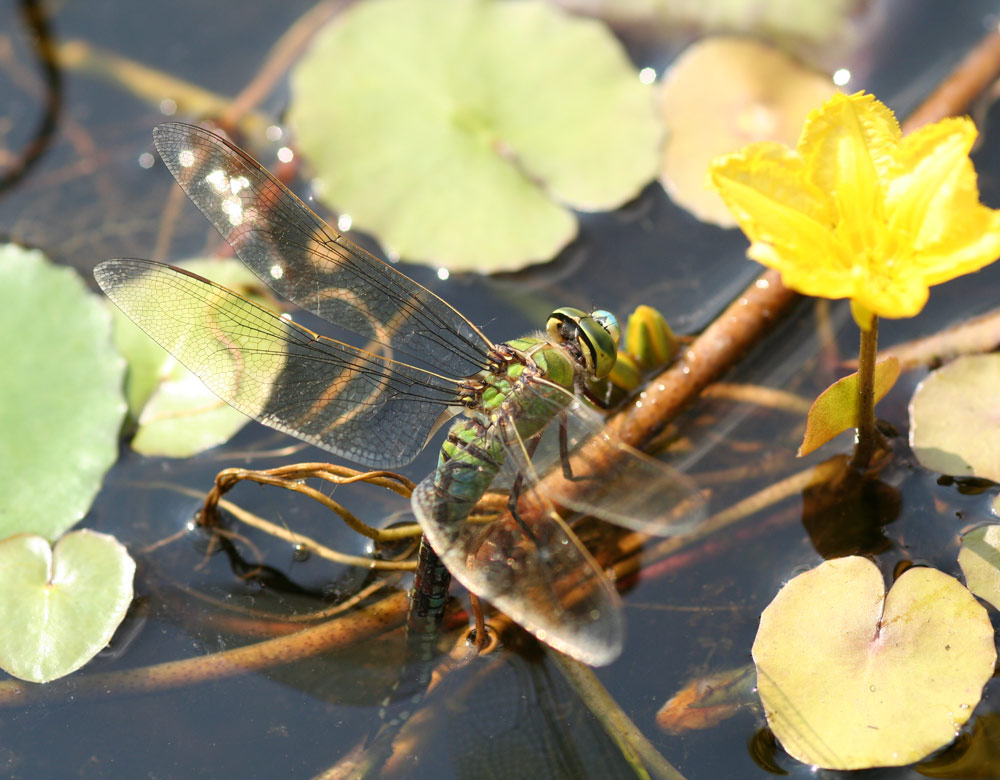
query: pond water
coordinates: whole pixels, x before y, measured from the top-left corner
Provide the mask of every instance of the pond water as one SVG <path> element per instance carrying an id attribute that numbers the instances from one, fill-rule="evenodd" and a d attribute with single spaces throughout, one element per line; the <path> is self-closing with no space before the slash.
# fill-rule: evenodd
<path id="1" fill-rule="evenodd" d="M 205 540 L 194 532 L 151 552 L 147 546 L 186 529 L 218 470 L 232 466 L 260 468 L 329 458 L 316 448 L 274 455 L 295 441 L 252 423 L 225 446 L 187 460 L 143 458 L 125 445 L 84 525 L 117 535 L 138 559 L 135 606 L 111 648 L 74 676 L 49 685 L 45 701 L 4 709 L 0 717 L 0 774 L 11 777 L 304 778 L 317 776 L 367 739 L 399 672 L 401 632 L 356 647 L 245 673 L 222 673 L 141 692 L 86 685 L 86 676 L 201 656 L 258 640 L 283 616 L 321 608 L 363 582 L 357 572 L 310 557 L 300 561 L 290 545 L 247 531 L 257 558 L 272 569 L 266 585 L 239 579 L 242 562 L 221 554 L 205 559 Z M 714 728 L 671 737 L 656 727 L 655 712 L 691 678 L 747 665 L 761 610 L 786 580 L 831 554 L 870 553 L 888 577 L 901 560 L 925 561 L 955 575 L 955 536 L 964 523 L 988 513 L 986 496 L 967 494 L 911 467 L 901 442 L 899 464 L 883 478 L 904 507 L 889 525 L 860 532 L 803 522 L 803 500 L 795 497 L 664 562 L 649 554 L 648 569 L 625 587 L 627 638 L 623 656 L 596 676 L 657 750 L 687 778 L 743 778 L 783 772 L 803 779 L 816 773 L 766 745 L 762 712 L 750 704 Z M 220 245 L 201 215 L 185 202 L 167 242 L 160 228 L 178 190 L 161 165 L 148 170 L 138 163 L 163 112 L 111 83 L 74 69 L 58 69 L 46 90 L 17 3 L 0 0 L 0 43 L 13 52 L 0 59 L 0 93 L 8 122 L 0 125 L 4 153 L 22 149 L 50 105 L 55 130 L 39 158 L 0 198 L 0 233 L 80 270 L 88 280 L 101 259 L 126 256 L 178 260 Z M 401 264 L 400 269 L 450 302 L 499 342 L 538 328 L 556 306 L 599 307 L 626 314 L 642 302 L 659 308 L 680 333 L 703 329 L 759 272 L 740 233 L 703 224 L 672 204 L 658 183 L 617 212 L 581 217 L 581 235 L 552 262 L 512 274 L 439 278 L 434 269 Z M 424 705 L 413 751 L 400 758 L 392 776 L 412 778 L 635 777 L 599 723 L 543 651 L 527 637 L 516 646 L 451 672 Z M 234 95 L 255 75 L 271 45 L 311 4 L 182 1 L 143 5 L 114 0 L 49 8 L 47 30 L 55 46 L 79 40 L 221 94 Z M 874 92 L 902 117 L 916 106 L 994 22 L 1000 4 L 909 1 L 861 3 L 859 43 L 841 65 L 856 74 L 852 86 Z M 712 484 L 712 510 L 719 510 L 805 465 L 788 457 L 773 469 L 729 479 L 724 474 L 779 448 L 795 452 L 801 419 L 717 400 L 697 403 L 677 424 L 691 442 L 680 462 L 689 473 Z M 845 370 L 836 363 L 855 354 L 857 331 L 844 304 L 824 309 L 835 343 L 820 343 L 816 304 L 803 301 L 726 378 L 814 395 Z M 882 345 L 918 337 L 996 306 L 1000 267 L 938 288 L 919 319 L 883 322 Z M 231 496 L 240 506 L 347 553 L 366 554 L 366 544 L 317 505 L 279 490 L 242 485 Z M 978 114 L 983 137 L 975 158 L 984 203 L 1000 207 L 1000 158 L 993 109 Z M 333 496 L 376 526 L 408 509 L 405 499 L 355 485 Z M 637 66 L 663 69 L 692 36 L 651 40 L 632 31 L 624 39 Z M 879 416 L 905 432 L 907 400 L 923 372 L 906 373 L 878 410 Z M 430 445 L 403 473 L 417 481 L 433 468 L 437 449 Z M 281 87 L 260 108 L 279 119 L 288 95 Z M 805 462 L 815 463 L 850 446 L 843 438 Z M 997 710 L 993 685 L 976 714 L 980 718 Z M 879 771 L 877 777 L 916 777 L 916 769 Z M 949 527 L 925 522 L 934 505 L 937 518 L 954 518 Z"/>

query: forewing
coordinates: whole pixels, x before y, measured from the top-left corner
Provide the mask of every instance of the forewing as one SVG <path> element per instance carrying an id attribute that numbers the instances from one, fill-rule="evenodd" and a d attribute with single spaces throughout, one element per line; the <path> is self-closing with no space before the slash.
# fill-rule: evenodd
<path id="1" fill-rule="evenodd" d="M 232 406 L 263 423 L 356 462 L 381 469 L 403 465 L 415 457 L 449 405 L 455 404 L 456 386 L 444 378 L 316 334 L 193 273 L 147 260 L 115 259 L 98 265 L 94 276 L 107 295 L 148 334 L 202 380 L 210 390 Z"/>
<path id="2" fill-rule="evenodd" d="M 493 604 L 543 641 L 561 651 L 591 665 L 609 664 L 622 652 L 624 625 L 619 596 L 591 556 L 545 498 L 527 489 L 518 502 L 518 520 L 505 513 L 487 522 L 482 517 L 453 523 L 442 521 L 440 508 L 452 500 L 435 485 L 435 473 L 419 483 L 412 497 L 413 508 L 428 541 L 455 578 L 471 591 Z M 458 467 L 454 460 L 439 466 L 445 472 Z M 445 485 L 457 475 L 444 474 Z"/>
<path id="3" fill-rule="evenodd" d="M 530 406 L 540 415 L 547 415 L 552 419 L 537 441 L 523 442 L 511 421 L 501 421 L 500 427 L 508 455 L 516 464 L 524 479 L 555 504 L 628 528 L 656 535 L 669 536 L 683 533 L 705 518 L 706 508 L 704 497 L 691 478 L 623 442 L 605 431 L 605 419 L 578 398 L 555 385 L 546 382 L 545 393 L 533 392 L 529 385 L 523 388 L 527 397 L 521 406 Z M 560 393 L 564 396 L 560 403 L 552 397 Z"/>
<path id="4" fill-rule="evenodd" d="M 179 123 L 164 123 L 153 129 L 154 144 L 174 178 L 235 251 L 239 258 L 276 292 L 306 310 L 352 332 L 409 355 L 446 374 L 463 377 L 479 372 L 491 345 L 475 326 L 439 297 L 343 237 L 320 218 L 254 159 L 222 138 L 202 128 Z"/>

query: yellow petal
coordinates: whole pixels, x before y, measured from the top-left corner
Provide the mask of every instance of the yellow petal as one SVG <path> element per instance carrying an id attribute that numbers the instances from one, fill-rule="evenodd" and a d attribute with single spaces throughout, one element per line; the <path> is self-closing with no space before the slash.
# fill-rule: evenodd
<path id="1" fill-rule="evenodd" d="M 901 135 L 900 127 L 892 111 L 870 94 L 860 92 L 847 96 L 838 93 L 810 115 L 805 123 L 796 149 L 815 177 L 814 183 L 826 191 L 832 191 L 838 184 L 837 168 L 823 163 L 836 159 L 836 149 L 831 149 L 831 135 L 841 135 L 843 123 L 851 124 L 860 137 L 858 141 L 868 149 L 879 178 L 883 179 L 893 163 L 893 153 Z"/>
<path id="2" fill-rule="evenodd" d="M 981 269 L 1000 257 L 1000 212 L 980 206 L 962 221 L 961 227 L 953 225 L 953 237 L 950 242 L 921 253 L 919 264 L 922 277 L 927 285 L 938 284 Z"/>
<path id="3" fill-rule="evenodd" d="M 761 264 L 780 272 L 783 285 L 804 294 L 835 299 L 851 297 L 855 293 L 856 286 L 853 278 L 821 257 L 822 250 L 805 244 L 797 246 L 794 250 L 788 247 L 777 248 L 773 245 L 762 242 L 756 242 L 748 249 L 747 256 Z"/>
<path id="4" fill-rule="evenodd" d="M 892 113 L 872 96 L 860 93 L 850 96 L 838 95 L 828 101 L 807 120 L 797 149 L 805 163 L 810 179 L 821 191 L 830 193 L 835 205 L 841 240 L 859 255 L 881 244 L 885 213 L 882 177 L 891 166 L 892 155 L 899 137 L 899 127 Z"/>
<path id="5" fill-rule="evenodd" d="M 949 119 L 923 128 L 903 139 L 892 112 L 872 96 L 859 93 L 851 96 L 837 95 L 808 117 L 795 152 L 776 144 L 753 144 L 739 153 L 717 160 L 709 176 L 752 243 L 747 255 L 781 273 L 784 284 L 805 294 L 852 299 L 860 326 L 870 313 L 886 317 L 914 316 L 926 304 L 930 286 L 979 269 L 1000 256 L 1000 213 L 980 204 L 975 171 L 968 155 L 977 133 L 968 119 Z"/>
<path id="6" fill-rule="evenodd" d="M 955 218 L 962 219 L 962 210 L 979 206 L 975 172 L 968 156 L 977 134 L 972 121 L 963 118 L 947 120 L 926 126 L 903 140 L 899 147 L 887 194 L 889 232 L 906 239 L 916 251 L 946 241 Z"/>
<path id="7" fill-rule="evenodd" d="M 710 167 L 710 182 L 723 198 L 751 242 L 775 243 L 794 252 L 799 247 L 814 247 L 829 240 L 829 225 L 832 217 L 828 197 L 807 181 L 803 164 L 794 152 L 777 143 L 751 144 L 739 153 L 719 158 Z"/>

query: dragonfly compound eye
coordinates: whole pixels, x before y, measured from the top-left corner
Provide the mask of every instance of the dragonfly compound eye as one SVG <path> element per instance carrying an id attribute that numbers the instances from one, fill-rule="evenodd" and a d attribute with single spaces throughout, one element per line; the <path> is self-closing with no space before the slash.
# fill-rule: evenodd
<path id="1" fill-rule="evenodd" d="M 609 312 L 599 310 L 589 315 L 581 310 L 570 307 L 562 307 L 551 314 L 547 322 L 546 329 L 548 336 L 553 342 L 571 345 L 571 351 L 577 354 L 588 372 L 595 378 L 607 377 L 616 362 L 619 328 L 616 318 Z"/>
<path id="2" fill-rule="evenodd" d="M 620 327 L 617 318 L 611 312 L 604 310 L 596 310 L 589 315 L 592 318 L 607 331 L 614 341 L 616 350 L 620 342 Z"/>
<path id="3" fill-rule="evenodd" d="M 550 314 L 546 324 L 546 333 L 551 340 L 556 343 L 563 343 L 567 341 L 576 339 L 576 332 L 581 321 L 589 316 L 581 310 L 571 307 L 561 307 Z"/>
<path id="4" fill-rule="evenodd" d="M 603 378 L 609 375 L 613 368 L 617 358 L 617 350 L 620 332 L 616 318 L 610 312 L 598 310 L 578 322 L 580 348 L 588 368 L 596 378 Z"/>

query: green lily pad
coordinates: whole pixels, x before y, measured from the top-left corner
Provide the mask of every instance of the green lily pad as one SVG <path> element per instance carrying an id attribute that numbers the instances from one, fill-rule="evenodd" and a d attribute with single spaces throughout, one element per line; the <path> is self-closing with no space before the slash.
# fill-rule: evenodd
<path id="1" fill-rule="evenodd" d="M 988 524 L 972 529 L 962 536 L 962 546 L 957 560 L 962 570 L 969 588 L 975 595 L 991 604 L 995 608 L 1000 609 L 1000 524 Z"/>
<path id="2" fill-rule="evenodd" d="M 758 673 L 758 689 L 770 728 L 786 750 L 800 761 L 826 768 L 845 769 L 904 765 L 918 760 L 952 741 L 981 698 L 983 686 L 992 676 L 996 658 L 992 626 L 984 608 L 960 582 L 935 569 L 913 567 L 900 576 L 887 595 L 879 569 L 865 558 L 855 556 L 831 560 L 790 580 L 764 611 L 752 652 Z"/>
<path id="3" fill-rule="evenodd" d="M 933 372 L 921 382 L 915 390 L 909 406 L 910 430 L 910 445 L 920 462 L 925 468 L 956 476 L 973 476 L 1000 482 L 1000 407 L 997 403 L 997 389 L 1000 385 L 1000 354 L 962 356 Z"/>
<path id="4" fill-rule="evenodd" d="M 391 254 L 452 269 L 485 272 L 512 270 L 552 257 L 576 235 L 576 220 L 568 208 L 591 210 L 613 209 L 631 198 L 657 174 L 660 136 L 650 88 L 642 83 L 619 43 L 603 25 L 588 19 L 572 17 L 539 0 L 512 3 L 493 0 L 378 0 L 355 5 L 318 37 L 292 74 L 294 98 L 289 114 L 300 148 L 315 169 L 321 199 L 351 216 L 354 226 L 373 232 Z"/>
<path id="5" fill-rule="evenodd" d="M 0 538 L 21 532 L 34 532 L 55 540 L 87 512 L 106 472 L 117 458 L 119 432 L 125 409 L 120 390 L 124 364 L 111 346 L 108 314 L 73 269 L 51 265 L 40 252 L 9 245 L 0 247 L 0 358 L 3 374 L 0 390 L 0 469 L 5 481 L 0 494 Z"/>
<path id="6" fill-rule="evenodd" d="M 133 595 L 132 586 L 135 564 L 124 547 L 111 536 L 87 530 L 66 534 L 52 547 L 44 537 L 30 534 L 19 534 L 0 541 L 0 667 L 17 678 L 34 682 L 47 682 L 69 674 L 82 666 L 107 645 L 125 615 Z"/>
<path id="7" fill-rule="evenodd" d="M 132 442 L 133 449 L 147 456 L 188 457 L 226 442 L 245 425 L 249 418 L 221 400 L 115 307 L 110 307 L 115 313 L 113 339 L 128 362 L 126 395 L 131 413 L 137 418 L 138 426 Z M 258 278 L 236 259 L 220 260 L 195 260 L 184 262 L 180 266 L 219 283 L 262 305 L 274 306 Z"/>
<path id="8" fill-rule="evenodd" d="M 856 372 L 837 381 L 821 393 L 812 404 L 808 413 L 806 430 L 803 441 L 797 453 L 800 457 L 809 454 L 841 433 L 858 425 L 858 374 Z M 900 374 L 899 360 L 893 356 L 876 364 L 874 371 L 874 402 L 878 403 L 894 385 Z"/>

